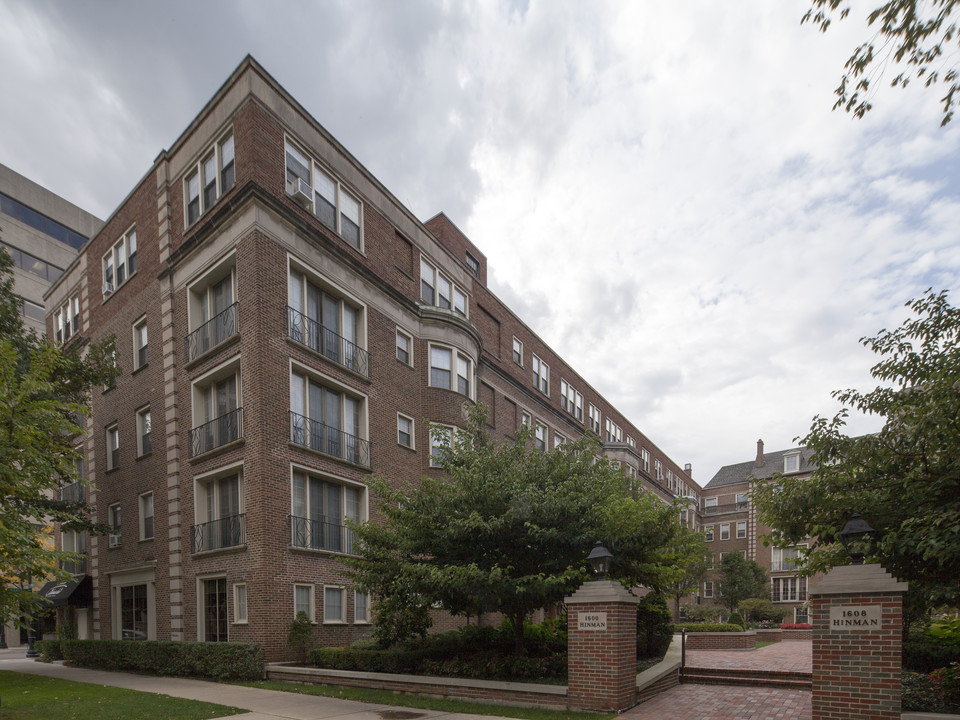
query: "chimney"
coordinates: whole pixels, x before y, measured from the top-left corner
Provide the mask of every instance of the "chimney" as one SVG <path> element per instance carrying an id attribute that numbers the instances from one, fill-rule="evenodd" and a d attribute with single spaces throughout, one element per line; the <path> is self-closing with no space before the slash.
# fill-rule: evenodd
<path id="1" fill-rule="evenodd" d="M 757 440 L 757 446 L 756 467 L 762 467 L 764 463 L 763 457 L 764 455 L 764 444 L 762 439 Z"/>
<path id="2" fill-rule="evenodd" d="M 686 463 L 684 467 L 684 471 L 688 477 L 692 478 L 692 464 L 690 463 Z"/>

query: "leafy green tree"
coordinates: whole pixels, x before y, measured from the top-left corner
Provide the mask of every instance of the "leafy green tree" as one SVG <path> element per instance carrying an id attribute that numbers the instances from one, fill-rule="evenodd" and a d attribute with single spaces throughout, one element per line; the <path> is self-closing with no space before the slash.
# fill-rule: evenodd
<path id="1" fill-rule="evenodd" d="M 456 434 L 452 448 L 440 455 L 447 477 L 423 477 L 418 484 L 395 488 L 383 477 L 369 482 L 376 499 L 375 521 L 356 527 L 358 556 L 347 560 L 353 580 L 380 599 L 398 591 L 415 606 L 436 603 L 454 615 L 474 615 L 495 610 L 504 614 L 513 626 L 516 652 L 523 653 L 523 621 L 532 611 L 560 602 L 587 578 L 585 558 L 596 541 L 602 541 L 615 555 L 614 574 L 628 585 L 647 584 L 661 576 L 660 557 L 652 549 L 668 546 L 678 533 L 677 508 L 657 501 L 650 493 L 631 491 L 626 475 L 598 455 L 596 439 L 585 438 L 544 453 L 532 447 L 530 432 L 524 427 L 513 440 L 496 446 L 486 433 L 485 408 L 479 406 L 473 410 L 466 429 Z"/>
<path id="2" fill-rule="evenodd" d="M 913 315 L 894 331 L 883 330 L 875 337 L 860 340 L 881 358 L 870 371 L 879 386 L 866 392 L 850 389 L 833 393 L 843 407 L 831 420 L 817 416 L 802 443 L 814 451 L 813 460 L 819 466 L 807 480 L 784 476 L 759 485 L 752 494 L 762 521 L 773 528 L 772 541 L 784 546 L 814 538 L 800 562 L 807 573 L 823 572 L 849 561 L 837 535 L 854 512 L 860 513 L 878 533 L 864 548 L 869 560 L 878 562 L 896 577 L 912 583 L 907 602 L 922 606 L 931 602 L 957 604 L 960 599 L 960 310 L 949 304 L 946 291 L 936 293 L 930 290 L 922 297 L 906 303 Z M 878 433 L 851 438 L 843 433 L 850 410 L 884 418 L 884 426 Z"/>
<path id="3" fill-rule="evenodd" d="M 682 598 L 690 595 L 698 589 L 712 563 L 712 555 L 707 546 L 702 532 L 697 532 L 681 527 L 678 531 L 674 546 L 662 550 L 663 554 L 668 556 L 663 558 L 661 577 L 654 585 L 662 595 L 673 600 L 675 621 L 680 623 L 680 602 Z"/>
<path id="4" fill-rule="evenodd" d="M 876 29 L 874 38 L 858 46 L 845 63 L 845 71 L 834 95 L 838 97 L 833 109 L 841 108 L 861 119 L 872 107 L 871 99 L 874 80 L 879 81 L 890 65 L 899 66 L 900 70 L 891 80 L 891 86 L 905 88 L 914 79 L 927 87 L 942 86 L 946 93 L 941 100 L 943 107 L 942 126 L 952 119 L 956 103 L 956 94 L 960 86 L 960 74 L 954 58 L 960 36 L 954 14 L 958 0 L 890 0 L 869 13 L 867 20 L 869 26 Z M 811 0 L 811 7 L 802 18 L 801 23 L 812 22 L 825 33 L 835 17 L 846 18 L 850 11 L 849 0 Z"/>
<path id="5" fill-rule="evenodd" d="M 60 501 L 59 488 L 78 480 L 72 439 L 81 430 L 76 421 L 86 410 L 88 389 L 111 380 L 118 373 L 109 357 L 113 340 L 81 348 L 77 342 L 65 349 L 23 328 L 19 299 L 13 289 L 12 261 L 7 251 L 0 251 L 0 499 L 0 618 L 16 614 L 18 607 L 38 602 L 36 595 L 17 592 L 16 586 L 26 578 L 67 577 L 58 567 L 58 561 L 76 559 L 76 555 L 55 550 L 42 526 L 60 522 L 65 529 L 90 530 L 101 529 L 87 521 L 85 505 Z"/>
<path id="6" fill-rule="evenodd" d="M 759 598 L 767 596 L 768 584 L 765 570 L 755 561 L 746 559 L 740 552 L 729 552 L 724 555 L 719 564 L 719 580 L 718 584 L 721 604 L 733 613 L 742 601 L 749 598 Z"/>
<path id="7" fill-rule="evenodd" d="M 295 618 L 291 623 L 288 631 L 287 644 L 295 653 L 300 663 L 306 663 L 308 653 L 311 647 L 315 642 L 313 625 L 305 611 L 297 611 Z"/>

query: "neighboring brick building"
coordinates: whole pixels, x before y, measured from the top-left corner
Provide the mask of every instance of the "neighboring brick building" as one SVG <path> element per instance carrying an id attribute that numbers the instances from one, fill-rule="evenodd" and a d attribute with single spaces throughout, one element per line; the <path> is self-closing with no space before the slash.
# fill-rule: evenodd
<path id="1" fill-rule="evenodd" d="M 764 543 L 761 537 L 770 533 L 770 528 L 759 522 L 750 495 L 756 481 L 771 478 L 778 473 L 784 476 L 808 477 L 816 467 L 810 460 L 812 451 L 801 447 L 765 453 L 762 440 L 758 440 L 756 460 L 722 467 L 703 488 L 701 509 L 703 529 L 714 557 L 715 569 L 723 554 L 729 552 L 741 552 L 749 559 L 754 560 L 766 570 L 770 579 L 770 600 L 788 610 L 783 622 L 808 622 L 806 601 L 808 579 L 797 575 L 794 563 L 797 548 L 779 549 Z M 701 598 L 706 602 L 717 602 L 717 584 L 720 574 L 715 570 L 710 572 L 702 587 Z"/>
<path id="2" fill-rule="evenodd" d="M 164 151 L 48 295 L 53 306 L 76 294 L 80 301 L 79 343 L 115 335 L 122 374 L 111 388 L 95 391 L 82 445 L 98 520 L 116 528 L 110 537 L 89 537 L 87 572 L 93 583 L 92 607 L 80 612 L 87 637 L 257 641 L 272 659 L 285 654 L 285 634 L 297 609 L 316 619 L 320 644 L 345 644 L 367 630 L 370 600 L 346 585 L 338 559 L 353 546 L 344 519 L 372 520 L 365 480 L 371 472 L 404 482 L 432 473 L 429 423 L 462 427 L 467 404 L 480 401 L 490 409 L 488 422 L 494 438 L 510 438 L 524 421 L 536 428 L 536 443 L 545 449 L 593 430 L 602 437 L 604 452 L 665 501 L 684 494 L 699 500 L 698 485 L 571 368 L 486 287 L 486 258 L 443 213 L 421 223 L 252 59 L 247 57 L 171 147 Z M 65 546 L 78 548 L 83 539 L 64 534 Z"/>

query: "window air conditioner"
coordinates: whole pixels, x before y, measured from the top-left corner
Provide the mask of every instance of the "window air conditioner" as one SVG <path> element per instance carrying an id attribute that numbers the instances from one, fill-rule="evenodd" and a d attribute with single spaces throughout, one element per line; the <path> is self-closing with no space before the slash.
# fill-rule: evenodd
<path id="1" fill-rule="evenodd" d="M 109 536 L 109 547 L 112 548 L 120 547 L 121 543 L 121 535 L 118 533 L 111 533 Z"/>
<path id="2" fill-rule="evenodd" d="M 292 198 L 304 207 L 309 207 L 313 200 L 313 190 L 310 185 L 301 178 L 297 178 L 292 184 Z"/>
<path id="3" fill-rule="evenodd" d="M 102 293 L 105 297 L 111 295 L 114 291 L 114 286 L 112 282 L 104 282 L 102 288 Z"/>

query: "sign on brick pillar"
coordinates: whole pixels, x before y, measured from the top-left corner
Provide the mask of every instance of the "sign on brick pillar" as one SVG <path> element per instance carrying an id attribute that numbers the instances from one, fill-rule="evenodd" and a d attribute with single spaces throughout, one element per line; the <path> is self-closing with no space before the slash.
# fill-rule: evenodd
<path id="1" fill-rule="evenodd" d="M 618 582 L 603 580 L 585 584 L 566 600 L 568 616 L 568 699 L 571 705 L 584 709 L 603 711 L 617 711 L 633 706 L 636 701 L 636 609 L 639 599 L 632 595 Z"/>
<path id="2" fill-rule="evenodd" d="M 852 565 L 833 569 L 811 592 L 812 639 L 812 720 L 899 720 L 901 715 L 902 598 L 909 584 L 897 581 L 879 565 Z"/>

